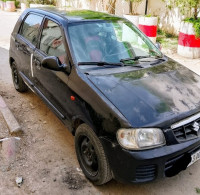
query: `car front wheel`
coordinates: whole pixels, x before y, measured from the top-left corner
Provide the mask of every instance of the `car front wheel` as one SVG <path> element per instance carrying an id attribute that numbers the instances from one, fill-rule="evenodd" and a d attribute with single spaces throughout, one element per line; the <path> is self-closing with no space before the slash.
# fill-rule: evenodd
<path id="1" fill-rule="evenodd" d="M 109 165 L 102 145 L 99 139 L 94 132 L 89 126 L 85 124 L 81 124 L 77 129 L 76 131 L 75 138 L 75 145 L 77 157 L 81 168 L 82 168 L 83 172 L 88 179 L 96 185 L 101 185 L 111 180 L 113 178 L 112 177 Z"/>

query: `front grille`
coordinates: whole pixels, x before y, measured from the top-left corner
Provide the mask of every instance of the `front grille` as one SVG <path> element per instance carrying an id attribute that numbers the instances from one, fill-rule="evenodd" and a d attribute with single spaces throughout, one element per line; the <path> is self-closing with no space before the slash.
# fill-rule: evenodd
<path id="1" fill-rule="evenodd" d="M 197 122 L 199 126 L 200 124 L 200 118 L 196 120 L 182 126 L 177 128 L 173 129 L 173 132 L 176 138 L 179 142 L 184 142 L 198 137 L 199 135 L 199 131 L 197 131 L 195 130 L 193 125 L 195 121 L 196 122 Z"/>
<path id="2" fill-rule="evenodd" d="M 143 165 L 145 166 L 140 166 L 136 168 L 136 180 L 139 182 L 145 182 L 154 180 L 156 177 L 156 171 L 157 173 L 156 165 Z"/>

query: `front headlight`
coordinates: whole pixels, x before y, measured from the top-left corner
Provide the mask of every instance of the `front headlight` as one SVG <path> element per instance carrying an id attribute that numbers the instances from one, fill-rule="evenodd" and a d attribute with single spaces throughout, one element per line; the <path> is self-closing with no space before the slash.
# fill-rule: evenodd
<path id="1" fill-rule="evenodd" d="M 117 139 L 120 145 L 125 148 L 128 149 L 135 150 L 139 150 L 157 147 L 160 146 L 165 145 L 166 142 L 165 139 L 163 132 L 162 133 L 161 129 L 155 128 L 140 128 L 136 129 L 119 129 L 117 133 Z"/>

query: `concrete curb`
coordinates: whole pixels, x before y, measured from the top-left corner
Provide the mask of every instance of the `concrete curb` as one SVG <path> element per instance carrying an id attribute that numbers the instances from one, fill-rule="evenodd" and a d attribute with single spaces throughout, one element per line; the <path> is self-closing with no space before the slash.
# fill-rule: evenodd
<path id="1" fill-rule="evenodd" d="M 1 95 L 0 96 L 0 111 L 2 114 L 9 128 L 11 134 L 14 133 L 16 133 L 20 131 L 21 129 L 21 127 L 14 116 L 10 109 L 9 109 Z"/>

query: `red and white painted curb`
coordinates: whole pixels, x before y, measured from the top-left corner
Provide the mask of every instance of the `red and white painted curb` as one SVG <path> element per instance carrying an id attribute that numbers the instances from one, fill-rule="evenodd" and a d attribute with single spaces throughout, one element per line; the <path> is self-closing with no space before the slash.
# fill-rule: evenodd
<path id="1" fill-rule="evenodd" d="M 21 3 L 21 12 L 23 12 L 26 8 L 27 10 L 27 7 L 25 3 Z"/>
<path id="2" fill-rule="evenodd" d="M 14 12 L 16 9 L 15 5 L 15 1 L 6 1 L 6 5 L 5 10 L 10 12 Z"/>
<path id="3" fill-rule="evenodd" d="M 183 22 L 181 24 L 179 36 L 178 47 L 178 51 L 177 51 L 179 55 L 190 58 L 194 59 L 196 58 L 200 58 L 200 38 L 196 38 L 195 36 L 195 32 L 193 27 L 193 23 Z"/>
<path id="4" fill-rule="evenodd" d="M 133 23 L 136 27 L 139 27 L 139 16 L 137 15 L 124 15 L 124 18 L 128 19 L 129 21 Z"/>
<path id="5" fill-rule="evenodd" d="M 139 20 L 139 29 L 150 38 L 152 42 L 156 43 L 157 31 L 158 18 L 156 17 L 147 17 L 143 16 L 145 17 L 140 17 Z"/>
<path id="6" fill-rule="evenodd" d="M 1 154 L 4 159 L 5 160 L 10 163 L 14 161 L 19 150 L 19 142 L 20 138 L 18 137 L 12 137 L 8 138 L 0 139 L 0 143 L 2 143 L 2 147 Z"/>

